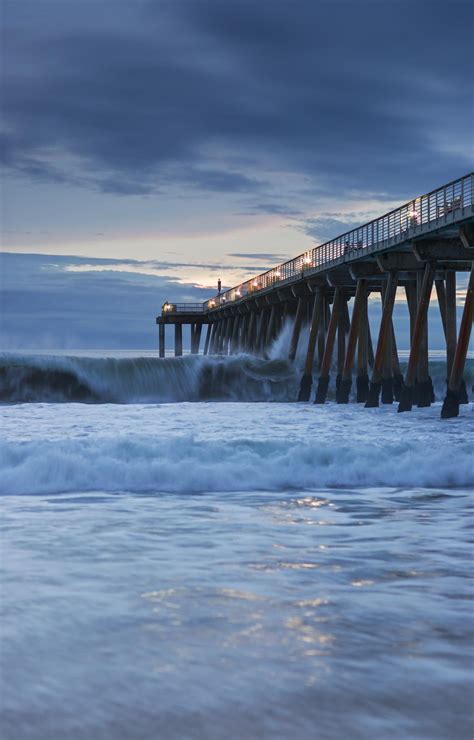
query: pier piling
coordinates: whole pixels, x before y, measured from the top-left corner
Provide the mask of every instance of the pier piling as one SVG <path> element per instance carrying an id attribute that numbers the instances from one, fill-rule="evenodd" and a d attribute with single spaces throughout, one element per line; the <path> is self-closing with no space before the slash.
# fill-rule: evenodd
<path id="1" fill-rule="evenodd" d="M 428 307 L 434 278 L 434 265 L 430 262 L 426 262 L 420 286 L 420 295 L 416 312 L 411 343 L 410 353 L 403 387 L 401 392 L 398 412 L 410 411 L 412 409 L 414 392 L 415 381 L 419 370 L 419 359 L 424 329 L 427 322 Z M 420 378 L 418 378 L 417 391 L 419 399 L 420 389 Z"/>
<path id="2" fill-rule="evenodd" d="M 377 407 L 379 404 L 379 396 L 381 391 L 386 344 L 389 336 L 391 337 L 391 324 L 397 286 L 398 274 L 396 271 L 390 271 L 388 275 L 387 283 L 383 305 L 381 321 L 374 362 L 367 400 L 365 407 L 368 408 Z"/>
<path id="3" fill-rule="evenodd" d="M 474 263 L 471 270 L 459 332 L 447 392 L 443 404 L 441 414 L 441 418 L 445 419 L 458 416 L 460 399 L 459 395 L 471 332 L 473 320 L 474 298 Z"/>
<path id="4" fill-rule="evenodd" d="M 298 401 L 307 401 L 310 399 L 312 383 L 312 375 L 314 360 L 314 356 L 316 344 L 320 323 L 322 319 L 323 305 L 323 298 L 321 290 L 318 289 L 315 297 L 311 322 L 306 356 L 303 374 L 300 383 Z"/>

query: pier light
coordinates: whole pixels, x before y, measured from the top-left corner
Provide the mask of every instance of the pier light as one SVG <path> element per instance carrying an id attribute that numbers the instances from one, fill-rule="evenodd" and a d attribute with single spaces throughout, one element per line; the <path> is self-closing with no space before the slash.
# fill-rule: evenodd
<path id="1" fill-rule="evenodd" d="M 223 295 L 221 297 L 222 302 L 225 302 L 226 301 L 226 297 L 227 296 Z"/>
<path id="2" fill-rule="evenodd" d="M 281 278 L 281 272 L 278 270 L 276 270 L 274 274 L 277 279 Z"/>
<path id="3" fill-rule="evenodd" d="M 241 290 L 242 289 L 238 288 L 235 293 L 236 297 L 241 297 Z"/>
<path id="4" fill-rule="evenodd" d="M 306 255 L 305 255 L 303 260 L 304 264 L 308 265 L 311 264 L 311 258 L 308 254 Z"/>
<path id="5" fill-rule="evenodd" d="M 214 301 L 213 299 L 209 301 L 209 305 L 211 308 L 215 306 L 216 305 L 215 303 L 215 299 Z"/>
<path id="6" fill-rule="evenodd" d="M 252 282 L 252 286 L 256 288 L 257 286 L 258 288 L 258 284 L 257 280 L 255 280 Z"/>
<path id="7" fill-rule="evenodd" d="M 166 301 L 163 305 L 163 311 L 165 312 L 169 311 L 171 307 L 169 303 L 167 302 Z"/>

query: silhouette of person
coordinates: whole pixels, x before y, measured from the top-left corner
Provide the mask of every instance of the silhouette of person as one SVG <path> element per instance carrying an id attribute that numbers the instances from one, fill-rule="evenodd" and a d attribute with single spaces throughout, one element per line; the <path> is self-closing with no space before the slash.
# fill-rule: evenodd
<path id="1" fill-rule="evenodd" d="M 221 279 L 219 278 L 217 284 L 218 292 L 220 295 L 221 291 Z"/>

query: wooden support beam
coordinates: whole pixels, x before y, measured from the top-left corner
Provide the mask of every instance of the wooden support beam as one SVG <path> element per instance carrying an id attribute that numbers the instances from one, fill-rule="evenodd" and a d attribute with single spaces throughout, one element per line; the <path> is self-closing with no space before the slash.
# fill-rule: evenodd
<path id="1" fill-rule="evenodd" d="M 447 358 L 447 379 L 449 380 L 452 370 L 456 348 L 457 321 L 456 312 L 456 272 L 452 270 L 446 271 L 446 289 L 445 294 L 446 304 L 445 308 L 446 322 L 446 336 Z"/>
<path id="2" fill-rule="evenodd" d="M 182 324 L 176 322 L 175 327 L 175 356 L 182 356 L 183 352 L 182 349 Z"/>
<path id="3" fill-rule="evenodd" d="M 297 309 L 293 329 L 288 358 L 291 362 L 295 360 L 301 328 L 304 316 L 306 304 L 306 298 L 303 296 L 299 296 L 298 301 Z"/>
<path id="4" fill-rule="evenodd" d="M 347 295 L 341 292 L 339 311 L 337 337 L 337 364 L 336 387 L 336 395 L 342 378 L 342 374 L 345 360 L 346 344 L 346 335 L 348 311 L 347 302 Z"/>
<path id="5" fill-rule="evenodd" d="M 312 383 L 312 375 L 316 342 L 323 311 L 323 297 L 321 289 L 317 289 L 313 307 L 307 351 L 303 374 L 300 383 L 298 401 L 308 401 L 310 398 Z"/>
<path id="6" fill-rule="evenodd" d="M 392 360 L 393 382 L 393 392 L 394 400 L 398 402 L 400 398 L 404 380 L 401 372 L 395 333 L 394 323 L 392 318 Z"/>
<path id="7" fill-rule="evenodd" d="M 428 320 L 426 320 L 424 326 L 420 339 L 418 366 L 417 375 L 418 373 L 418 380 L 416 384 L 416 402 L 418 407 L 429 407 L 435 399 L 433 386 L 429 371 L 429 350 L 428 327 Z M 423 280 L 423 272 L 417 271 L 417 302 L 420 302 Z"/>
<path id="8" fill-rule="evenodd" d="M 248 352 L 248 336 L 251 314 L 249 313 L 244 316 L 242 329 L 239 341 L 238 352 Z"/>
<path id="9" fill-rule="evenodd" d="M 383 305 L 381 321 L 374 363 L 367 401 L 365 405 L 366 408 L 377 407 L 379 404 L 379 398 L 382 382 L 384 356 L 386 343 L 389 335 L 391 336 L 391 323 L 398 279 L 398 272 L 389 272 Z"/>
<path id="10" fill-rule="evenodd" d="M 445 270 L 445 282 L 441 279 L 435 279 L 435 283 L 438 301 L 446 344 L 446 366 L 447 370 L 446 375 L 447 379 L 446 382 L 448 387 L 456 346 L 456 275 L 454 270 Z M 459 399 L 460 403 L 468 403 L 468 398 L 464 380 L 462 379 L 459 394 Z"/>
<path id="11" fill-rule="evenodd" d="M 320 323 L 319 327 L 317 343 L 318 355 L 318 368 L 321 368 L 322 361 L 324 353 L 327 329 L 329 324 L 330 314 L 330 310 L 327 297 L 323 296 L 323 301 L 322 314 Z"/>
<path id="12" fill-rule="evenodd" d="M 368 317 L 368 294 L 366 289 L 362 298 L 359 322 L 358 347 L 357 345 L 358 356 L 357 379 L 356 377 L 357 394 L 356 399 L 357 403 L 363 403 L 367 402 L 369 384 L 368 371 L 369 326 Z"/>
<path id="13" fill-rule="evenodd" d="M 336 395 L 337 404 L 348 404 L 352 382 L 352 371 L 354 362 L 357 339 L 359 335 L 360 318 L 363 308 L 364 299 L 366 296 L 366 287 L 367 283 L 366 279 L 358 279 L 351 320 L 344 363 L 341 380 Z"/>
<path id="14" fill-rule="evenodd" d="M 221 354 L 227 355 L 229 350 L 229 342 L 233 326 L 233 318 L 228 316 L 225 320 L 224 327 L 223 336 L 220 350 Z"/>
<path id="15" fill-rule="evenodd" d="M 315 400 L 316 405 L 325 403 L 330 377 L 330 369 L 336 334 L 339 323 L 339 319 L 341 302 L 341 289 L 336 287 L 335 291 L 333 305 L 328 328 L 324 353 L 321 365 Z"/>
<path id="16" fill-rule="evenodd" d="M 474 262 L 473 262 L 463 310 L 457 343 L 446 396 L 443 403 L 441 414 L 441 419 L 450 418 L 458 416 L 459 412 L 459 397 L 472 326 L 474 315 Z"/>
<path id="17" fill-rule="evenodd" d="M 252 352 L 253 348 L 255 330 L 256 316 L 256 310 L 251 310 L 247 334 L 246 341 L 246 352 Z"/>
<path id="18" fill-rule="evenodd" d="M 230 351 L 231 354 L 235 354 L 238 352 L 239 340 L 239 333 L 241 328 L 242 322 L 244 317 L 238 314 L 234 318 L 234 322 L 232 334 L 231 338 Z"/>
<path id="19" fill-rule="evenodd" d="M 165 355 L 165 325 L 163 324 L 159 324 L 159 357 L 164 359 Z"/>
<path id="20" fill-rule="evenodd" d="M 368 319 L 367 325 L 368 337 L 368 361 L 370 369 L 372 370 L 374 365 L 374 355 L 372 339 L 371 332 L 370 324 L 370 320 Z"/>
<path id="21" fill-rule="evenodd" d="M 474 250 L 474 223 L 466 223 L 461 226 L 459 230 L 459 236 L 463 246 L 467 250 Z"/>
<path id="22" fill-rule="evenodd" d="M 262 354 L 266 332 L 267 322 L 268 309 L 262 309 L 260 314 L 256 339 L 255 346 L 255 353 L 258 355 Z"/>
<path id="23" fill-rule="evenodd" d="M 217 327 L 216 332 L 215 343 L 214 354 L 219 354 L 222 341 L 222 337 L 224 326 L 224 319 L 220 318 L 217 322 Z"/>
<path id="24" fill-rule="evenodd" d="M 204 355 L 208 355 L 209 351 L 211 335 L 212 331 L 212 324 L 209 323 L 207 326 L 206 336 L 205 341 L 203 353 Z"/>
<path id="25" fill-rule="evenodd" d="M 271 343 L 272 342 L 279 309 L 278 305 L 274 303 L 271 307 L 270 312 L 264 343 L 263 350 L 264 356 L 267 356 L 268 351 Z"/>
<path id="26" fill-rule="evenodd" d="M 211 331 L 210 342 L 208 352 L 209 356 L 215 354 L 216 338 L 217 330 L 218 326 L 216 321 L 213 321 L 211 325 Z"/>
<path id="27" fill-rule="evenodd" d="M 390 326 L 385 339 L 383 358 L 381 390 L 381 402 L 386 405 L 393 403 L 393 379 L 392 356 L 392 347 L 393 321 L 391 317 L 390 322 Z M 383 285 L 382 294 L 384 297 L 387 285 Z"/>
<path id="28" fill-rule="evenodd" d="M 414 389 L 417 372 L 419 356 L 424 328 L 426 324 L 429 303 L 433 282 L 435 269 L 433 263 L 427 262 L 424 269 L 420 292 L 420 299 L 418 303 L 411 344 L 410 354 L 405 377 L 404 387 L 402 388 L 400 402 L 398 408 L 398 412 L 410 411 L 413 404 Z"/>

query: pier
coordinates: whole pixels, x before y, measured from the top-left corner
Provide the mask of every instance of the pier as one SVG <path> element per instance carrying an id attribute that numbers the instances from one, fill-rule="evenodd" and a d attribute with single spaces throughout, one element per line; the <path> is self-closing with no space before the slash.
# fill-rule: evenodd
<path id="1" fill-rule="evenodd" d="M 314 385 L 314 403 L 325 403 L 330 382 L 330 367 L 336 353 L 336 400 L 340 405 L 348 403 L 355 375 L 357 402 L 369 407 L 398 402 L 398 412 L 409 412 L 413 406 L 427 407 L 435 400 L 428 364 L 429 341 L 428 320 L 432 290 L 436 290 L 446 345 L 446 366 L 447 389 L 441 414 L 445 418 L 458 416 L 460 404 L 468 402 L 463 375 L 473 321 L 474 297 L 474 173 L 470 173 L 427 194 L 414 198 L 393 211 L 337 237 L 201 303 L 189 304 L 165 303 L 156 322 L 159 328 L 159 355 L 165 357 L 165 324 L 174 324 L 176 356 L 183 352 L 182 332 L 184 323 L 190 326 L 191 352 L 196 355 L 200 350 L 203 325 L 206 329 L 203 354 L 225 355 L 243 352 L 265 357 L 286 319 L 292 318 L 293 327 L 288 349 L 288 360 L 295 360 L 303 324 L 309 325 L 309 335 L 298 397 L 298 401 L 310 401 Z M 405 375 L 401 374 L 393 315 L 395 301 L 401 294 L 406 302 L 410 319 L 410 351 Z M 379 293 L 382 303 L 382 313 L 377 335 L 372 335 L 368 317 L 368 297 Z M 459 329 L 456 314 L 456 285 L 458 272 L 467 272 L 469 276 Z"/>

